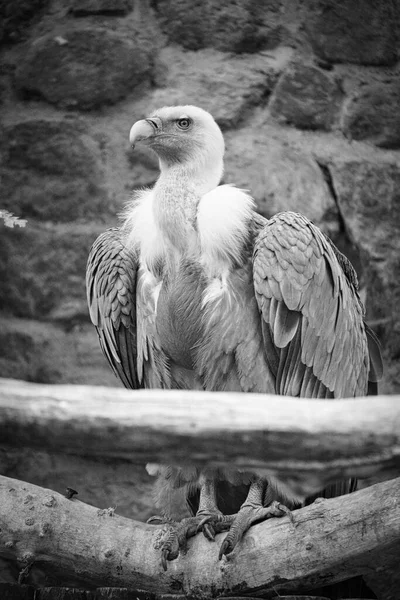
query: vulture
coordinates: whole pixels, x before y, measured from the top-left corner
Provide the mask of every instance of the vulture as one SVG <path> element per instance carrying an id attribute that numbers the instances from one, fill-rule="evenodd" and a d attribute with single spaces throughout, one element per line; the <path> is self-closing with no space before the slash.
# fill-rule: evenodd
<path id="1" fill-rule="evenodd" d="M 148 388 L 255 392 L 311 398 L 332 398 L 362 396 L 375 392 L 383 368 L 378 342 L 364 321 L 364 309 L 358 293 L 357 276 L 351 264 L 323 232 L 303 215 L 284 211 L 267 220 L 256 212 L 252 196 L 233 185 L 220 184 L 223 172 L 224 139 L 219 127 L 209 112 L 194 106 L 163 107 L 133 125 L 129 133 L 132 147 L 139 143 L 155 152 L 159 160 L 160 174 L 153 188 L 136 192 L 125 212 L 120 227 L 107 230 L 92 244 L 87 267 L 87 295 L 91 319 L 97 330 L 102 350 L 115 373 L 128 389 Z M 200 531 L 212 541 L 216 532 L 228 530 L 220 549 L 220 557 L 231 552 L 252 523 L 274 516 L 285 516 L 300 503 L 280 481 L 233 469 L 205 469 L 152 465 L 147 469 L 156 476 L 157 503 L 164 516 L 152 521 L 172 524 L 160 548 L 163 567 L 178 555 L 188 537 Z M 348 480 L 333 484 L 319 494 L 329 496 L 352 492 L 356 481 Z M 182 498 L 193 515 L 178 522 Z"/>

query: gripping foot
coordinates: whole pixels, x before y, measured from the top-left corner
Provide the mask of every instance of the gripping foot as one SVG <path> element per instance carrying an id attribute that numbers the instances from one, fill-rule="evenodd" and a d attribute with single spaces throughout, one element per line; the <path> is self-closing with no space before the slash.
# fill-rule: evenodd
<path id="1" fill-rule="evenodd" d="M 231 553 L 237 545 L 251 525 L 255 523 L 260 522 L 273 517 L 281 517 L 288 515 L 293 523 L 293 516 L 290 510 L 281 503 L 274 501 L 267 507 L 257 504 L 247 503 L 243 504 L 238 513 L 230 516 L 231 524 L 229 531 L 220 548 L 219 555 L 220 561 L 223 556 Z"/>
<path id="2" fill-rule="evenodd" d="M 167 562 L 176 559 L 180 553 L 186 553 L 187 547 L 187 540 L 202 531 L 205 537 L 211 542 L 215 541 L 215 534 L 228 530 L 232 522 L 229 516 L 227 517 L 218 512 L 214 512 L 200 511 L 196 516 L 184 518 L 179 522 L 174 521 L 160 517 L 151 517 L 147 522 L 151 524 L 160 525 L 165 525 L 155 547 L 161 550 L 161 563 L 164 571 L 167 571 Z"/>

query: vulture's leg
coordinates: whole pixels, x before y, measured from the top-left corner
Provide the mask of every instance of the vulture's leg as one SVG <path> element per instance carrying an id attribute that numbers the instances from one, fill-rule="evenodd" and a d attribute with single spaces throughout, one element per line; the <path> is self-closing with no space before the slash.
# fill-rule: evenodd
<path id="1" fill-rule="evenodd" d="M 167 561 L 174 560 L 179 554 L 179 552 L 185 552 L 187 539 L 194 536 L 201 530 L 208 540 L 213 541 L 216 533 L 229 529 L 231 522 L 230 517 L 225 517 L 217 507 L 216 500 L 216 492 L 214 480 L 203 480 L 200 490 L 199 506 L 195 516 L 185 518 L 178 522 L 166 520 L 161 520 L 155 517 L 148 521 L 154 523 L 163 523 L 167 526 L 162 535 L 162 539 L 158 546 L 161 548 L 161 560 L 164 570 L 167 570 Z"/>
<path id="2" fill-rule="evenodd" d="M 287 515 L 293 520 L 291 512 L 288 508 L 279 502 L 273 499 L 274 495 L 268 486 L 268 480 L 261 478 L 257 478 L 251 483 L 246 500 L 241 506 L 238 514 L 225 517 L 226 521 L 230 520 L 230 528 L 221 546 L 219 554 L 219 558 L 232 552 L 245 533 L 252 524 L 274 517 L 282 517 Z"/>
<path id="3" fill-rule="evenodd" d="M 202 484 L 200 490 L 199 506 L 196 515 L 195 519 L 200 519 L 198 526 L 198 530 L 202 530 L 205 537 L 211 541 L 214 541 L 216 532 L 215 529 L 218 523 L 223 521 L 224 517 L 220 510 L 217 508 L 215 479 L 205 479 Z"/>

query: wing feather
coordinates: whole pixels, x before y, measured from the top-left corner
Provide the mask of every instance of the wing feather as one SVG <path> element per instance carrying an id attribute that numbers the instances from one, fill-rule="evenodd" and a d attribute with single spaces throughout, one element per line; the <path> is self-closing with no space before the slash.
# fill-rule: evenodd
<path id="1" fill-rule="evenodd" d="M 139 382 L 143 384 L 145 388 L 150 388 L 171 389 L 171 381 L 170 362 L 161 347 L 157 331 L 156 322 L 157 304 L 159 292 L 162 284 L 147 268 L 142 265 L 138 267 L 137 276 L 137 289 L 136 296 L 137 318 L 137 369 Z"/>
<path id="2" fill-rule="evenodd" d="M 303 374 L 300 369 L 295 366 L 299 364 L 299 357 L 301 350 L 301 340 L 300 329 L 298 328 L 292 344 L 290 344 L 290 351 L 287 357 L 286 362 L 285 369 L 283 373 L 281 385 L 281 392 L 285 395 L 298 396 L 301 388 L 301 381 Z"/>
<path id="3" fill-rule="evenodd" d="M 115 374 L 127 388 L 139 388 L 136 363 L 137 357 L 136 326 L 136 284 L 137 258 L 125 248 L 121 238 L 121 231 L 117 228 L 107 230 L 97 238 L 91 249 L 87 263 L 86 282 L 88 306 L 91 319 L 97 330 L 102 350 Z"/>
<path id="4" fill-rule="evenodd" d="M 274 337 L 276 345 L 280 348 L 286 347 L 293 338 L 298 328 L 299 316 L 299 312 L 290 310 L 283 302 L 277 303 L 277 309 L 275 314 L 274 327 Z"/>
<path id="5" fill-rule="evenodd" d="M 267 359 L 274 368 L 277 392 L 287 394 L 311 397 L 337 397 L 363 395 L 367 393 L 370 366 L 369 353 L 373 356 L 376 348 L 375 368 L 371 366 L 371 378 L 376 372 L 381 374 L 379 349 L 373 338 L 368 336 L 363 319 L 363 308 L 359 298 L 357 278 L 351 264 L 334 246 L 322 232 L 303 216 L 288 212 L 278 214 L 266 223 L 256 238 L 253 259 L 253 272 L 256 297 L 263 321 L 263 333 Z M 276 349 L 270 359 L 271 345 Z"/>
<path id="6" fill-rule="evenodd" d="M 381 354 L 380 349 L 380 344 L 375 334 L 366 323 L 366 329 L 370 359 L 371 357 L 370 363 L 369 382 L 377 382 L 381 379 L 383 372 L 383 366 Z"/>

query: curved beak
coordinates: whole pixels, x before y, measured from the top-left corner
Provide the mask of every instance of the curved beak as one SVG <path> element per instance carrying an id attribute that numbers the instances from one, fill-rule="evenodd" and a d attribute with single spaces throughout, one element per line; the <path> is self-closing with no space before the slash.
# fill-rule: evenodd
<path id="1" fill-rule="evenodd" d="M 145 119 L 135 122 L 130 131 L 129 140 L 133 149 L 136 143 L 150 138 L 154 136 L 158 132 L 161 130 L 161 121 L 158 117 L 154 117 L 150 119 Z"/>

